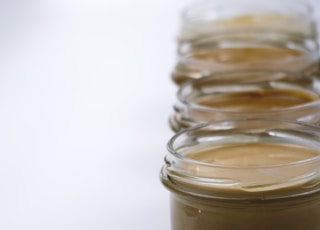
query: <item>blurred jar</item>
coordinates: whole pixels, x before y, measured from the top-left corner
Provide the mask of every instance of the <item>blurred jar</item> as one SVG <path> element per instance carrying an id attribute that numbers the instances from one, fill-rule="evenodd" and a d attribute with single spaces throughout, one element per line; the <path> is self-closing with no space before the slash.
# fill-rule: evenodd
<path id="1" fill-rule="evenodd" d="M 180 85 L 189 80 L 203 77 L 215 73 L 225 71 L 251 69 L 259 69 L 282 70 L 294 71 L 306 73 L 314 73 L 318 71 L 319 67 L 318 41 L 312 38 L 295 34 L 280 32 L 260 30 L 244 30 L 242 31 L 232 31 L 221 33 L 214 33 L 189 40 L 182 41 L 178 48 L 178 60 L 172 75 L 172 79 L 176 84 Z"/>
<path id="2" fill-rule="evenodd" d="M 160 175 L 162 182 L 171 192 L 171 216 L 172 230 L 233 230 L 282 229 L 299 230 L 303 229 L 314 230 L 320 230 L 320 128 L 310 125 L 279 120 L 253 119 L 243 119 L 208 123 L 184 130 L 173 137 L 168 144 L 168 153 Z"/>
<path id="3" fill-rule="evenodd" d="M 201 123 L 213 120 L 215 121 L 227 119 L 240 118 L 285 118 L 319 124 L 320 120 L 320 82 L 319 78 L 312 75 L 305 75 L 301 73 L 293 73 L 280 71 L 258 70 L 241 71 L 217 73 L 210 76 L 188 82 L 180 87 L 177 93 L 177 101 L 174 106 L 174 112 L 170 118 L 169 122 L 173 131 L 177 131 Z"/>
<path id="4" fill-rule="evenodd" d="M 278 0 L 276 1 L 236 0 L 207 0 L 200 1 L 188 7 L 182 12 L 181 25 L 181 29 L 178 38 L 179 41 L 183 41 L 201 37 L 213 32 L 224 33 L 230 31 L 238 31 L 259 30 L 285 33 L 312 38 L 317 38 L 316 25 L 312 7 L 308 3 L 293 0 L 287 1 Z"/>

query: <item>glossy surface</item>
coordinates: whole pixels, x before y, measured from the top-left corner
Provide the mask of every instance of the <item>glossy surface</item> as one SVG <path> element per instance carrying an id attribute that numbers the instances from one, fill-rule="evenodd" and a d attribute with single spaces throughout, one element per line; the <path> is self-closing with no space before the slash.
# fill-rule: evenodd
<path id="1" fill-rule="evenodd" d="M 236 229 L 243 230 L 270 229 L 317 230 L 320 226 L 320 192 L 319 179 L 320 151 L 320 140 L 319 127 L 296 123 L 262 119 L 242 119 L 207 123 L 179 132 L 168 143 L 169 152 L 166 156 L 164 165 L 161 171 L 161 180 L 171 193 L 171 214 L 172 230 L 232 230 Z"/>

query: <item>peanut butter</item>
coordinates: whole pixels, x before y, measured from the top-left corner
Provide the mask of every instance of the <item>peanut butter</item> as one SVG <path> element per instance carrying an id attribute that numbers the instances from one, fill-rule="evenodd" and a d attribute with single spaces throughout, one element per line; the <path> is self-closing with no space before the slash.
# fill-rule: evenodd
<path id="1" fill-rule="evenodd" d="M 289 164 L 293 165 L 319 156 L 320 152 L 311 148 L 290 144 L 268 143 L 241 143 L 235 144 L 207 147 L 187 153 L 185 157 L 197 161 L 205 163 L 203 167 L 188 168 L 198 173 L 199 177 L 208 179 L 208 183 L 197 186 L 193 189 L 201 189 L 222 194 L 230 194 L 224 198 L 209 198 L 180 193 L 171 195 L 172 230 L 259 230 L 320 230 L 320 193 L 316 191 L 302 193 L 296 196 L 292 195 L 296 191 L 300 192 L 317 186 L 314 182 L 318 178 L 318 173 L 312 174 L 306 167 L 290 167 L 279 174 L 281 165 Z M 218 169 L 213 172 L 206 169 L 206 164 L 215 165 L 219 167 L 243 168 L 245 172 L 234 170 L 226 170 Z M 215 184 L 213 179 L 211 185 L 208 178 L 225 179 L 226 183 Z M 282 194 L 282 198 L 271 198 L 271 194 Z"/>

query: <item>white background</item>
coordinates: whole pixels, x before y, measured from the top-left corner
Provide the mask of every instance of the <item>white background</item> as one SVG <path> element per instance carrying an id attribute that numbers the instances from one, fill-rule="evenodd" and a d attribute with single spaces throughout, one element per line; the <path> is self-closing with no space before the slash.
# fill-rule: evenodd
<path id="1" fill-rule="evenodd" d="M 172 134 L 167 123 L 176 89 L 169 77 L 175 58 L 175 38 L 179 24 L 179 12 L 187 2 L 182 0 L 163 0 L 159 1 L 141 0 L 86 0 L 1 0 L 0 6 L 0 230 L 170 230 L 168 193 L 159 181 L 158 175 L 166 150 L 166 143 Z"/>

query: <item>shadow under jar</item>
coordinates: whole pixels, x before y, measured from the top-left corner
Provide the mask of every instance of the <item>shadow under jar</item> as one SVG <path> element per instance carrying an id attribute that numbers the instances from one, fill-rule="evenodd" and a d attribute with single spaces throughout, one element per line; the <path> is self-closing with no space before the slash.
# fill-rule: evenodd
<path id="1" fill-rule="evenodd" d="M 189 80 L 200 78 L 214 73 L 226 71 L 234 71 L 248 69 L 256 70 L 259 69 L 282 70 L 293 71 L 307 73 L 316 73 L 319 69 L 319 62 L 318 45 L 317 40 L 309 37 L 293 34 L 280 32 L 259 30 L 244 30 L 240 31 L 232 31 L 221 33 L 212 33 L 206 36 L 183 41 L 179 45 L 177 62 L 171 76 L 173 81 L 179 86 Z"/>
<path id="2" fill-rule="evenodd" d="M 281 120 L 263 119 L 240 119 L 226 121 L 212 122 L 196 126 L 182 131 L 177 134 L 169 141 L 168 148 L 169 152 L 165 158 L 165 162 L 160 175 L 162 183 L 171 191 L 171 220 L 172 230 L 269 230 L 320 230 L 320 128 L 312 125 Z"/>
<path id="3" fill-rule="evenodd" d="M 192 80 L 181 86 L 177 93 L 177 100 L 174 106 L 174 111 L 169 120 L 170 128 L 176 132 L 182 129 L 190 127 L 194 125 L 209 121 L 214 121 L 237 118 L 283 118 L 312 123 L 316 124 L 320 124 L 320 80 L 317 76 L 280 71 L 256 70 L 246 70 L 242 71 L 217 73 L 210 76 L 199 79 Z"/>

